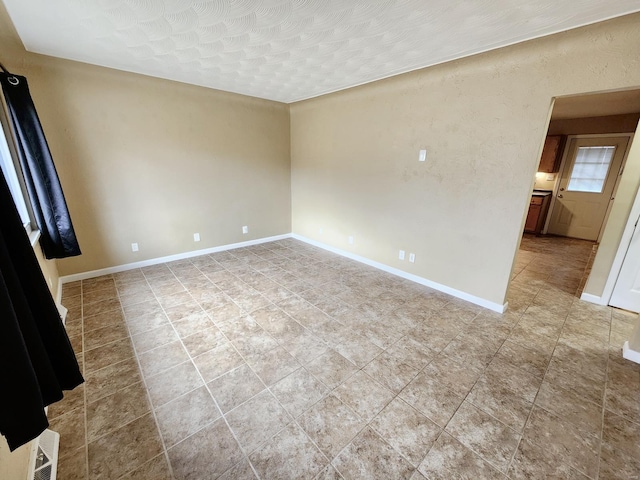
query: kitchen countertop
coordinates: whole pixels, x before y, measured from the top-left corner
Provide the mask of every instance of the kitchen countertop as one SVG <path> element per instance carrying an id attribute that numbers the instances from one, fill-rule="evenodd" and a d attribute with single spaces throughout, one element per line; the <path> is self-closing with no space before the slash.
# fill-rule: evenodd
<path id="1" fill-rule="evenodd" d="M 547 190 L 535 190 L 532 192 L 532 196 L 540 196 L 542 197 L 547 196 L 552 194 L 554 192 Z"/>

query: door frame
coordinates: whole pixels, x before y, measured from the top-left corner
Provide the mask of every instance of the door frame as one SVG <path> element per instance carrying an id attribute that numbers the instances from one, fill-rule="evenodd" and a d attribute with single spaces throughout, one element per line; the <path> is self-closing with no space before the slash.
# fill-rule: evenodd
<path id="1" fill-rule="evenodd" d="M 542 234 L 547 234 L 550 224 L 553 210 L 556 205 L 556 200 L 559 190 L 561 181 L 562 173 L 564 169 L 570 149 L 569 147 L 572 140 L 584 138 L 600 138 L 623 137 L 628 137 L 627 147 L 619 170 L 616 175 L 616 178 L 612 192 L 612 198 L 615 198 L 622 174 L 624 170 L 634 135 L 634 133 L 613 133 L 609 134 L 584 134 L 568 135 L 565 143 L 563 152 L 550 203 Z M 600 243 L 606 226 L 611 209 L 613 205 L 613 201 L 609 200 L 605 215 L 597 238 L 595 243 Z"/>
<path id="2" fill-rule="evenodd" d="M 614 290 L 616 284 L 634 232 L 636 220 L 640 217 L 640 189 L 638 189 L 626 222 L 619 244 L 601 296 L 597 297 L 592 295 L 583 293 L 581 299 L 602 305 L 608 305 Z"/>

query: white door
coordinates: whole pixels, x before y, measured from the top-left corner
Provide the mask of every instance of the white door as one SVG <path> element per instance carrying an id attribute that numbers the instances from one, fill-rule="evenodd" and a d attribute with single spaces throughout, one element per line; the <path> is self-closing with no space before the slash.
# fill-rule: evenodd
<path id="1" fill-rule="evenodd" d="M 629 142 L 629 136 L 609 137 L 573 138 L 569 143 L 567 156 L 561 175 L 560 183 L 551 215 L 548 233 L 582 239 L 596 241 L 602 227 Z"/>
<path id="2" fill-rule="evenodd" d="M 616 283 L 609 304 L 613 306 L 635 312 L 640 312 L 640 228 L 638 219 L 637 219 L 630 244 L 627 251 Z"/>

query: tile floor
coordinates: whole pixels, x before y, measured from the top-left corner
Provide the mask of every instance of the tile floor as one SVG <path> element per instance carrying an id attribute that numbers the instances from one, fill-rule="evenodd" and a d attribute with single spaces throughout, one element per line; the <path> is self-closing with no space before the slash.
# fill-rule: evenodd
<path id="1" fill-rule="evenodd" d="M 62 302 L 69 310 L 67 329 L 85 373 L 86 383 L 49 409 L 51 428 L 61 433 L 59 479 L 333 479 L 572 478 L 640 478 L 640 366 L 621 359 L 620 346 L 631 330 L 636 316 L 576 299 L 591 247 L 579 242 L 526 237 L 520 251 L 509 296 L 510 310 L 503 316 L 290 239 L 64 285 Z"/>

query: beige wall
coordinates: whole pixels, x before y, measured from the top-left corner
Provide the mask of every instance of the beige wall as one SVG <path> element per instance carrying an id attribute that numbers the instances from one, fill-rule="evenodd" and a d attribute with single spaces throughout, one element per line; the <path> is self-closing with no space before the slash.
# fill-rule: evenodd
<path id="1" fill-rule="evenodd" d="M 634 15 L 426 69 L 300 103 L 291 105 L 292 171 L 292 220 L 295 233 L 344 249 L 499 304 L 504 301 L 515 251 L 520 241 L 525 212 L 546 131 L 550 104 L 555 96 L 640 86 L 640 70 L 635 68 L 640 41 L 639 15 Z M 416 264 L 398 260 L 398 249 L 416 252 Z M 427 163 L 417 162 L 420 147 L 428 150 Z M 355 235 L 355 245 L 348 245 L 347 235 Z"/>
<path id="2" fill-rule="evenodd" d="M 291 232 L 289 110 L 287 105 L 94 66 L 26 53 L 17 47 L 15 38 L 3 33 L 0 39 L 11 47 L 3 61 L 9 69 L 26 76 L 57 166 L 83 255 L 57 262 L 60 275 L 68 275 L 153 258 Z M 130 252 L 133 242 L 139 243 L 140 252 Z M 192 235 L 200 232 L 201 242 L 195 243 Z M 4 23 L 0 18 L 0 27 L 6 26 L 8 20 L 4 12 Z M 243 225 L 249 226 L 249 234 L 242 235 Z"/>
<path id="3" fill-rule="evenodd" d="M 79 257 L 58 261 L 60 273 L 65 275 L 205 248 L 290 232 L 290 168 L 288 107 L 282 104 L 96 67 L 38 56 L 26 72 L 58 168 L 83 254 Z M 140 245 L 139 253 L 130 252 L 133 241 Z M 200 233 L 202 242 L 194 243 L 194 232 Z M 243 235 L 240 228 L 249 225 L 249 235 Z"/>

